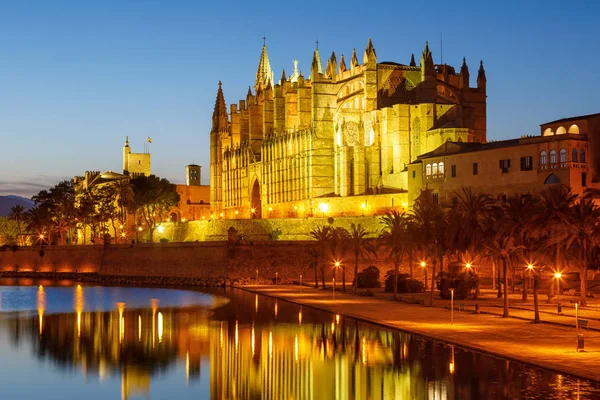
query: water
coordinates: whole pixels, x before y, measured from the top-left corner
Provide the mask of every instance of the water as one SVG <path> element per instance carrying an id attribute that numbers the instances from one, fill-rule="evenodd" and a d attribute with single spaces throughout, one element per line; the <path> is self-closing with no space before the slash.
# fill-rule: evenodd
<path id="1" fill-rule="evenodd" d="M 420 337 L 359 322 L 351 319 L 234 289 L 204 293 L 165 289 L 38 285 L 29 286 L 0 286 L 0 399 L 219 399 L 312 399 L 319 400 L 356 399 L 600 399 L 600 384 L 563 375 L 424 339 Z"/>

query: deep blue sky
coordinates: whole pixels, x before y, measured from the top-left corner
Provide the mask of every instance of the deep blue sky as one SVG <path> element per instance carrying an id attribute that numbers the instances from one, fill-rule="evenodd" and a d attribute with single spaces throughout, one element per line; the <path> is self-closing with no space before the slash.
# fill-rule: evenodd
<path id="1" fill-rule="evenodd" d="M 308 76 L 316 38 L 324 58 L 334 52 L 348 56 L 356 48 L 360 58 L 370 36 L 380 61 L 408 62 L 413 51 L 418 63 L 425 41 L 429 40 L 435 63 L 440 61 L 440 32 L 443 32 L 443 61 L 459 68 L 464 55 L 471 71 L 471 85 L 475 85 L 478 62 L 483 58 L 488 80 L 488 141 L 538 133 L 540 123 L 564 117 L 599 112 L 597 96 L 600 91 L 600 57 L 598 50 L 600 6 L 594 1 L 381 1 L 222 1 L 144 0 L 116 1 L 0 0 L 0 194 L 32 195 L 41 189 L 89 170 L 122 170 L 122 144 L 128 135 L 134 151 L 141 153 L 146 136 L 152 136 L 152 172 L 178 183 L 185 182 L 185 165 L 193 162 L 203 166 L 203 183 L 208 183 L 210 126 L 218 80 L 222 80 L 227 104 L 237 102 L 254 82 L 264 34 L 276 79 L 284 68 L 291 73 L 293 59 L 299 59 L 299 68 Z"/>

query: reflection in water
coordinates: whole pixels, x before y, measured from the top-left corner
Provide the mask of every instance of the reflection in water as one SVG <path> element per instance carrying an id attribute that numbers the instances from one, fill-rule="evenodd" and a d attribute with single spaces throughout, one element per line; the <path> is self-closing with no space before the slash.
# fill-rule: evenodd
<path id="1" fill-rule="evenodd" d="M 256 296 L 240 291 L 224 293 L 232 298 L 231 303 L 213 311 L 203 308 L 161 308 L 156 300 L 149 300 L 150 308 L 131 309 L 123 302 L 115 302 L 113 311 L 85 311 L 86 288 L 74 287 L 74 313 L 45 314 L 46 299 L 52 299 L 52 290 L 37 288 L 37 317 L 22 313 L 0 320 L 0 333 L 8 332 L 15 348 L 27 342 L 40 360 L 51 360 L 59 370 L 79 369 L 86 376 L 97 376 L 104 385 L 118 385 L 123 399 L 138 395 L 150 396 L 152 378 L 179 374 L 181 381 L 173 380 L 169 392 L 174 398 L 185 393 L 197 393 L 199 398 L 222 399 L 409 399 L 596 398 L 600 393 L 598 384 L 579 380 L 416 337 L 411 335 L 358 322 L 348 318 L 261 297 L 259 308 Z M 210 388 L 194 384 L 201 377 L 201 364 L 209 369 Z M 61 385 L 43 389 L 61 394 Z"/>

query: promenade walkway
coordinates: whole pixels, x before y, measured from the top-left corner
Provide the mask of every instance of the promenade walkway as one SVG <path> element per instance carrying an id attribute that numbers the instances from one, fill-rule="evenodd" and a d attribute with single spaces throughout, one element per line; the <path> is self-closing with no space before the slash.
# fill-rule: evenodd
<path id="1" fill-rule="evenodd" d="M 483 313 L 475 315 L 473 302 L 464 305 L 467 311 L 454 311 L 454 323 L 451 325 L 451 314 L 448 301 L 436 301 L 434 307 L 396 302 L 380 297 L 362 297 L 348 293 L 336 292 L 334 297 L 332 291 L 292 285 L 252 286 L 244 286 L 243 289 L 262 294 L 348 316 L 414 333 L 453 344 L 498 355 L 505 358 L 516 360 L 556 371 L 594 380 L 600 381 L 600 330 L 579 330 L 584 334 L 585 344 L 585 352 L 576 352 L 577 341 L 574 316 L 551 313 L 549 307 L 545 307 L 550 312 L 542 314 L 542 319 L 552 323 L 532 324 L 533 311 L 528 309 L 527 303 L 523 304 L 523 309 L 510 309 L 511 315 L 517 318 L 502 318 L 502 308 L 498 307 L 498 302 L 480 307 Z M 600 321 L 590 320 L 589 327 L 600 329 Z M 570 308 L 563 311 L 568 314 L 575 310 Z"/>

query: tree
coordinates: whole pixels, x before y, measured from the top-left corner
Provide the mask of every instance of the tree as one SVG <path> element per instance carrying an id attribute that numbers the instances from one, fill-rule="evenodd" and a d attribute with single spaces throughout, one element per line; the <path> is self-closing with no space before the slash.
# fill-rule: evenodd
<path id="1" fill-rule="evenodd" d="M 346 271 L 346 265 L 343 261 L 344 255 L 346 249 L 349 232 L 345 228 L 341 227 L 331 228 L 331 251 L 333 256 L 335 260 L 334 271 L 334 277 L 335 275 L 335 270 L 338 266 L 342 268 L 342 290 L 346 291 L 345 283 Z"/>
<path id="2" fill-rule="evenodd" d="M 15 221 L 17 223 L 18 229 L 18 238 L 16 243 L 21 244 L 22 227 L 21 225 L 24 219 L 25 209 L 23 205 L 14 205 L 13 208 L 12 206 L 8 215 L 9 220 Z"/>
<path id="3" fill-rule="evenodd" d="M 504 307 L 503 318 L 509 318 L 508 297 L 508 287 L 507 283 L 508 268 L 508 264 L 510 256 L 522 247 L 515 245 L 513 237 L 507 234 L 504 230 L 500 230 L 494 238 L 486 247 L 489 253 L 502 261 L 503 271 L 503 279 Z"/>
<path id="4" fill-rule="evenodd" d="M 560 254 L 561 248 L 564 244 L 564 236 L 565 232 L 562 228 L 562 222 L 564 218 L 570 211 L 571 206 L 576 200 L 578 196 L 572 193 L 571 189 L 563 184 L 550 186 L 540 193 L 540 207 L 537 214 L 534 217 L 534 224 L 537 228 L 533 233 L 539 237 L 547 237 L 549 242 L 553 244 L 555 248 L 554 257 L 554 267 L 555 271 L 561 271 Z"/>
<path id="5" fill-rule="evenodd" d="M 16 244 L 20 229 L 17 225 L 16 221 L 12 220 L 8 217 L 4 217 L 0 216 L 0 246 L 5 244 L 9 245 Z"/>
<path id="6" fill-rule="evenodd" d="M 126 220 L 126 211 L 131 208 L 134 200 L 134 194 L 132 186 L 128 179 L 123 179 L 114 183 L 115 191 L 116 189 L 117 203 L 120 210 L 120 222 L 125 224 Z"/>
<path id="7" fill-rule="evenodd" d="M 426 189 L 421 192 L 414 205 L 410 215 L 410 220 L 414 225 L 415 239 L 426 253 L 431 255 L 432 263 L 432 269 L 430 295 L 430 304 L 433 305 L 434 292 L 436 275 L 436 266 L 437 262 L 443 255 L 445 251 L 444 245 L 448 234 L 448 222 L 443 210 L 440 205 L 434 202 L 431 190 Z"/>
<path id="8" fill-rule="evenodd" d="M 150 241 L 152 241 L 154 231 L 163 219 L 164 215 L 168 210 L 177 205 L 180 199 L 179 195 L 176 190 L 176 186 L 164 178 L 160 178 L 154 175 L 147 176 L 141 175 L 131 180 L 134 197 L 131 207 L 140 220 L 144 222 L 150 231 Z"/>
<path id="9" fill-rule="evenodd" d="M 566 237 L 565 246 L 567 250 L 576 245 L 579 251 L 578 263 L 580 270 L 580 287 L 581 293 L 580 306 L 587 306 L 587 284 L 588 254 L 590 249 L 600 241 L 600 228 L 599 224 L 600 218 L 600 210 L 590 198 L 580 198 L 570 209 L 568 213 L 561 215 L 562 224 L 560 229 L 564 232 L 562 236 Z"/>
<path id="10" fill-rule="evenodd" d="M 379 241 L 388 251 L 389 257 L 394 261 L 394 284 L 393 299 L 397 301 L 397 289 L 399 266 L 406 251 L 406 236 L 408 220 L 405 212 L 401 213 L 395 210 L 382 217 L 381 222 L 384 226 L 379 236 Z"/>
<path id="11" fill-rule="evenodd" d="M 48 229 L 52 222 L 48 212 L 47 208 L 43 206 L 35 206 L 29 210 L 25 214 L 26 230 L 30 233 L 34 233 L 40 236 L 45 235 Z M 51 243 L 51 237 L 48 237 L 48 243 Z M 39 243 L 43 244 L 42 238 Z"/>
<path id="12" fill-rule="evenodd" d="M 318 259 L 317 263 L 319 271 L 321 272 L 322 288 L 325 289 L 325 271 L 324 260 L 326 253 L 330 246 L 331 237 L 332 233 L 331 234 L 332 227 L 324 225 L 319 225 L 310 232 L 311 236 L 316 240 L 316 250 L 318 255 Z M 315 288 L 318 288 L 318 280 L 315 280 Z"/>
<path id="13" fill-rule="evenodd" d="M 361 224 L 355 225 L 353 222 L 348 233 L 348 246 L 354 257 L 354 282 L 353 289 L 355 293 L 357 291 L 358 273 L 358 262 L 360 258 L 370 255 L 375 256 L 376 254 L 376 249 L 372 241 L 367 237 L 368 233 L 362 226 Z"/>

